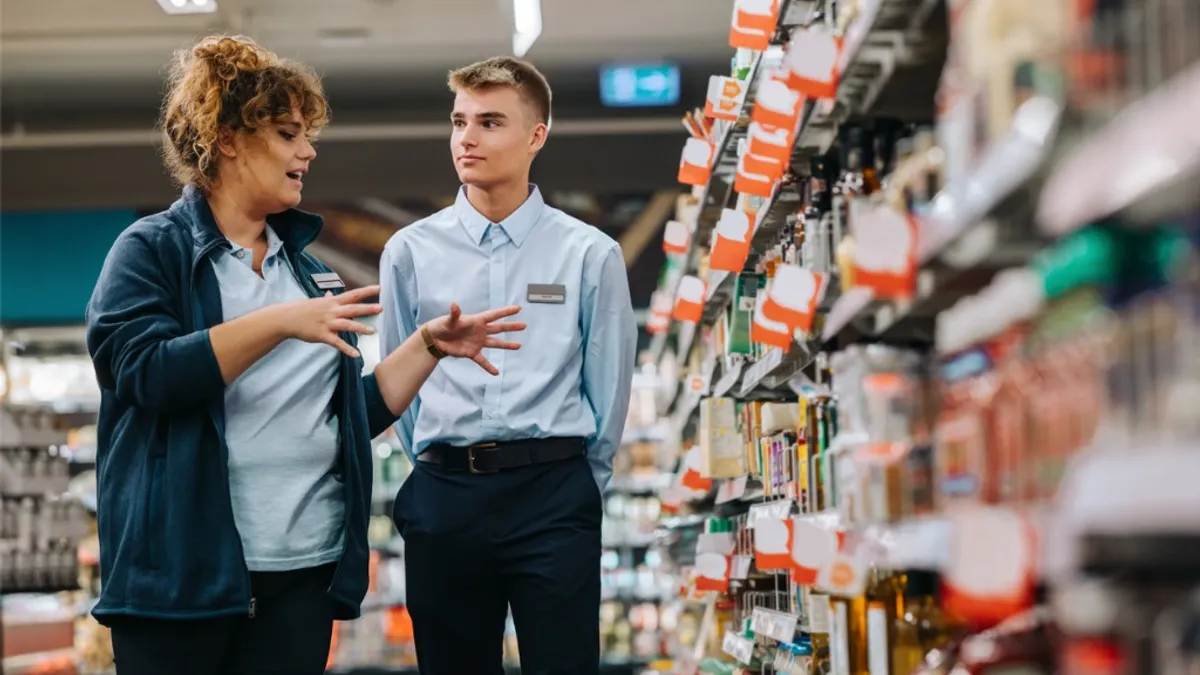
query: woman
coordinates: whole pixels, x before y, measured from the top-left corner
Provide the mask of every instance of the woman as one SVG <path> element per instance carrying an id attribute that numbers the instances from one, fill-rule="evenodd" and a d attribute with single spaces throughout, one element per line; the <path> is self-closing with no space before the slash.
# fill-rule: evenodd
<path id="1" fill-rule="evenodd" d="M 496 375 L 482 348 L 517 349 L 495 335 L 525 329 L 521 323 L 500 321 L 518 312 L 515 306 L 464 316 L 459 309 L 429 323 L 364 376 L 355 338 L 372 330 L 355 319 L 380 313 L 376 286 L 345 292 L 337 276 L 304 250 L 321 229 L 321 218 L 297 210 L 303 178 L 316 154 L 311 140 L 329 119 L 319 79 L 300 64 L 284 61 L 245 38 L 218 37 L 204 40 L 176 59 L 161 117 L 166 165 L 185 190 L 167 211 L 142 219 L 120 235 L 109 253 L 87 311 L 87 341 L 103 394 L 98 424 L 98 519 L 103 580 L 95 617 L 111 626 L 118 675 L 226 675 L 323 673 L 333 620 L 355 619 L 368 585 L 367 525 L 371 494 L 370 441 L 403 413 L 442 355 L 469 358 Z"/>

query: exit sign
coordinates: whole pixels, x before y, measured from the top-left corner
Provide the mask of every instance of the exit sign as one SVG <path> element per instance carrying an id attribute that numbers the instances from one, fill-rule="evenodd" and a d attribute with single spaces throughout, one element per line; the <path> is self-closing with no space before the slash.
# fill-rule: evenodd
<path id="1" fill-rule="evenodd" d="M 669 106 L 677 104 L 680 98 L 680 69 L 674 65 L 620 65 L 602 68 L 600 75 L 600 96 L 603 105 L 613 107 L 642 107 Z"/>

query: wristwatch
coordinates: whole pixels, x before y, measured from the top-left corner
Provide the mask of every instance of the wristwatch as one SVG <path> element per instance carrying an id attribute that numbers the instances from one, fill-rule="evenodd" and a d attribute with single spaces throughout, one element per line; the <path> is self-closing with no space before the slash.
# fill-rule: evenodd
<path id="1" fill-rule="evenodd" d="M 437 347 L 427 326 L 423 324 L 420 329 L 420 332 L 426 347 L 429 352 L 434 358 L 439 360 L 447 356 L 447 354 L 439 348 Z"/>

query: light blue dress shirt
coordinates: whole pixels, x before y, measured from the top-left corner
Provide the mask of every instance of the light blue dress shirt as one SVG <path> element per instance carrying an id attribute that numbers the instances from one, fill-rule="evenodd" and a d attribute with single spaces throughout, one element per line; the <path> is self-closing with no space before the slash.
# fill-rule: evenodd
<path id="1" fill-rule="evenodd" d="M 470 204 L 462 187 L 454 205 L 398 231 L 387 243 L 381 259 L 381 300 L 385 310 L 380 333 L 383 356 L 392 352 L 423 323 L 446 314 L 454 301 L 468 314 L 511 305 L 523 307 L 513 319 L 527 323 L 525 332 L 504 336 L 523 345 L 519 351 L 484 350 L 501 375 L 492 377 L 467 358 L 442 360 L 395 428 L 411 457 L 438 441 L 460 447 L 482 442 L 572 436 L 587 438 L 588 458 L 598 486 L 603 491 L 611 478 L 613 457 L 619 445 L 628 409 L 638 334 L 620 245 L 597 229 L 545 204 L 539 190 L 533 185 L 525 203 L 501 223 L 491 223 Z M 529 285 L 560 284 L 566 292 L 562 303 L 529 301 Z"/>
<path id="2" fill-rule="evenodd" d="M 340 559 L 344 543 L 345 511 L 344 488 L 336 466 L 339 450 L 339 421 L 331 408 L 339 371 L 340 352 L 331 346 L 288 339 L 259 360 L 227 387 L 224 395 L 230 490 L 235 521 L 243 546 L 247 565 L 251 571 L 283 571 L 317 566 Z M 252 251 L 231 243 L 213 255 L 212 263 L 219 285 L 225 322 L 275 303 L 307 299 L 282 248 L 280 237 L 267 227 L 268 247 L 260 278 L 252 269 Z"/>

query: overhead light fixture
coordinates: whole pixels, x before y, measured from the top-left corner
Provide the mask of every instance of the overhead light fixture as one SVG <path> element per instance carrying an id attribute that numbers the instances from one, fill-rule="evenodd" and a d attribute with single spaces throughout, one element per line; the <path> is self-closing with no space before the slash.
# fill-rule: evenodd
<path id="1" fill-rule="evenodd" d="M 512 38 L 514 55 L 519 58 L 525 55 L 540 35 L 542 28 L 541 0 L 513 0 L 513 10 L 514 28 Z"/>
<path id="2" fill-rule="evenodd" d="M 198 14 L 205 14 L 217 12 L 217 4 L 216 0 L 157 0 L 161 9 L 168 14 L 175 15 Z"/>

